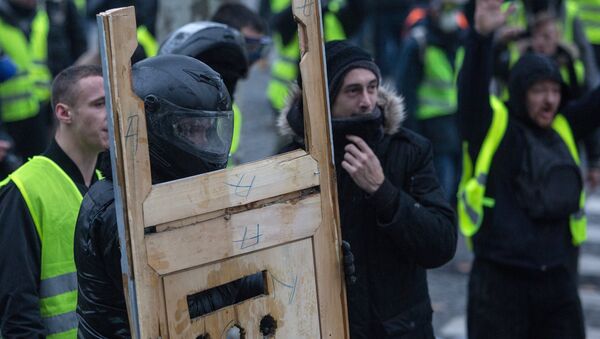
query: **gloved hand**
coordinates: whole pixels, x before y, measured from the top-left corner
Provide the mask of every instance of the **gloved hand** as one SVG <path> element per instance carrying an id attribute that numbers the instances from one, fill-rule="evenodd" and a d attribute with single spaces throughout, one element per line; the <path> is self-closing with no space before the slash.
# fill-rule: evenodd
<path id="1" fill-rule="evenodd" d="M 356 283 L 357 279 L 355 272 L 356 271 L 354 263 L 354 257 L 351 251 L 351 246 L 347 241 L 343 240 L 341 245 L 342 249 L 343 257 L 344 273 L 347 286 L 348 285 L 353 285 Z"/>

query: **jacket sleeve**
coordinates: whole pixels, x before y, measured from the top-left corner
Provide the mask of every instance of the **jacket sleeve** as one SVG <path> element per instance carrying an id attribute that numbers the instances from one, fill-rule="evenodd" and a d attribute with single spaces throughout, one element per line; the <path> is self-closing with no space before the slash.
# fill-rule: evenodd
<path id="1" fill-rule="evenodd" d="M 99 229 L 98 232 L 100 235 L 97 251 L 102 254 L 102 258 L 105 265 L 106 272 L 114 288 L 120 291 L 123 291 L 123 284 L 121 266 L 121 256 L 117 222 L 115 204 L 114 206 L 114 199 L 103 214 L 102 220 L 102 224 L 98 225 Z"/>
<path id="2" fill-rule="evenodd" d="M 1 336 L 5 338 L 43 338 L 45 334 L 45 328 L 41 319 L 38 293 L 40 277 L 41 245 L 37 231 L 25 202 L 15 184 L 10 182 L 0 190 L 0 322 Z"/>
<path id="3" fill-rule="evenodd" d="M 462 140 L 468 142 L 471 158 L 474 159 L 484 139 L 492 119 L 492 111 L 489 102 L 490 95 L 489 88 L 493 70 L 492 37 L 485 37 L 480 35 L 473 30 L 469 30 L 468 37 L 465 46 L 465 55 L 461 70 L 459 74 L 458 83 L 458 100 L 457 119 Z"/>
<path id="4" fill-rule="evenodd" d="M 403 252 L 408 254 L 420 265 L 425 268 L 432 268 L 440 266 L 452 259 L 456 250 L 457 230 L 454 212 L 448 203 L 444 199 L 433 165 L 433 155 L 431 146 L 428 142 L 427 145 L 413 162 L 407 190 L 396 187 L 387 178 L 371 198 L 377 214 L 377 226 L 380 231 L 388 233 L 401 248 Z"/>

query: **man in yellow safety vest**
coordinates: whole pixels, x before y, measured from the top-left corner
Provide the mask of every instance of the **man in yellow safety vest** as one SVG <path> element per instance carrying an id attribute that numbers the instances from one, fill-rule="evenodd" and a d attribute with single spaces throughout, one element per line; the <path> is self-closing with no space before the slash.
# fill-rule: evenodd
<path id="1" fill-rule="evenodd" d="M 54 140 L 43 155 L 35 156 L 0 183 L 0 306 L 0 334 L 6 338 L 18 337 L 77 338 L 76 302 L 77 286 L 73 249 L 73 240 L 76 220 L 82 198 L 89 186 L 99 178 L 100 174 L 95 172 L 96 163 L 99 153 L 108 147 L 108 138 L 102 70 L 97 66 L 74 66 L 66 69 L 57 76 L 52 86 L 52 103 L 58 124 Z"/>
<path id="2" fill-rule="evenodd" d="M 583 314 L 577 286 L 577 262 L 579 247 L 586 238 L 585 196 L 576 141 L 600 127 L 600 86 L 579 101 L 570 101 L 563 95 L 565 86 L 558 65 L 546 55 L 531 53 L 522 56 L 509 73 L 509 98 L 507 106 L 494 97 L 490 98 L 489 85 L 492 74 L 492 47 L 494 32 L 503 25 L 511 11 L 501 11 L 502 0 L 477 0 L 474 25 L 465 44 L 465 56 L 458 84 L 458 119 L 463 145 L 463 174 L 458 193 L 458 212 L 460 228 L 471 244 L 475 257 L 470 275 L 467 318 L 468 336 L 472 338 L 584 338 Z"/>

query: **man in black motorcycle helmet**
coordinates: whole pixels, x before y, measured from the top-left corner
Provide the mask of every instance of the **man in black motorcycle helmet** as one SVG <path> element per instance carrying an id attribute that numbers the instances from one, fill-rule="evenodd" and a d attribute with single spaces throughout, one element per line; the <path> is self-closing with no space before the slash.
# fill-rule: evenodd
<path id="1" fill-rule="evenodd" d="M 147 122 L 152 179 L 153 184 L 199 174 L 223 168 L 226 164 L 231 141 L 232 123 L 231 99 L 220 76 L 204 63 L 189 57 L 177 55 L 167 55 L 143 60 L 133 66 L 132 71 L 134 92 L 143 100 Z M 131 337 L 123 288 L 120 263 L 121 259 L 110 165 L 106 155 L 102 170 L 109 180 L 103 180 L 92 186 L 82 202 L 75 233 L 75 259 L 78 277 L 78 298 L 77 313 L 79 324 L 79 338 L 118 338 Z M 246 279 L 204 297 L 196 302 L 195 311 L 201 314 L 213 311 L 229 303 L 234 303 L 249 289 L 264 290 L 263 279 Z"/>
<path id="2" fill-rule="evenodd" d="M 203 69 L 189 67 L 195 64 L 194 58 L 166 55 L 148 62 L 139 62 L 133 66 L 133 80 L 135 93 L 143 99 L 147 119 L 150 157 L 153 181 L 167 181 L 223 168 L 226 163 L 232 136 L 233 116 L 231 99 L 220 75 L 202 62 Z M 172 65 L 173 62 L 179 62 L 182 67 Z M 183 67 L 184 59 L 187 66 Z"/>
<path id="3" fill-rule="evenodd" d="M 158 55 L 173 54 L 186 55 L 197 59 L 203 62 L 220 74 L 233 100 L 234 122 L 233 138 L 230 153 L 230 165 L 237 164 L 239 159 L 235 159 L 234 155 L 237 151 L 240 144 L 241 133 L 243 121 L 243 113 L 234 100 L 235 92 L 238 81 L 247 76 L 250 63 L 245 39 L 241 32 L 234 28 L 221 23 L 206 21 L 199 21 L 187 24 L 172 32 L 160 47 Z"/>

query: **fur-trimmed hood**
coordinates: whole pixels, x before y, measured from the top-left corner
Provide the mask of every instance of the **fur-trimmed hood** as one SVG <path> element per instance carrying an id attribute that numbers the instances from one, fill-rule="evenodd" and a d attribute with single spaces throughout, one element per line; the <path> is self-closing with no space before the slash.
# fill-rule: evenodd
<path id="1" fill-rule="evenodd" d="M 378 94 L 377 104 L 383 113 L 384 119 L 384 133 L 388 135 L 396 133 L 405 119 L 406 115 L 403 97 L 397 94 L 395 90 L 390 85 L 383 85 L 379 87 Z M 302 113 L 299 109 L 299 104 L 301 101 L 301 91 L 296 84 L 291 89 L 291 93 L 284 108 L 280 112 L 277 123 L 279 133 L 283 136 L 290 136 L 295 140 L 300 142 L 303 138 L 303 126 L 295 126 L 297 121 L 302 121 Z"/>

